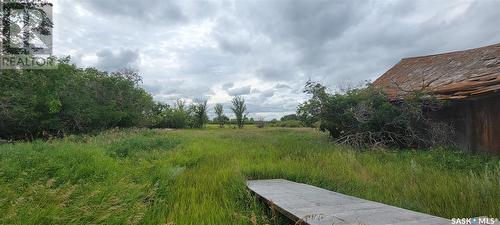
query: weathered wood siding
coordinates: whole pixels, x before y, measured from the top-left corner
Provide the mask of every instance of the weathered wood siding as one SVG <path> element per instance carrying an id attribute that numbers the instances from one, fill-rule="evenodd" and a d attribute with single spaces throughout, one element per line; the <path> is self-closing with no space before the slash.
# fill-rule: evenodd
<path id="1" fill-rule="evenodd" d="M 456 135 L 456 142 L 461 149 L 473 152 L 487 152 L 500 155 L 500 94 L 498 94 L 476 99 L 456 101 L 439 113 L 439 117 L 450 121 L 454 124 Z"/>

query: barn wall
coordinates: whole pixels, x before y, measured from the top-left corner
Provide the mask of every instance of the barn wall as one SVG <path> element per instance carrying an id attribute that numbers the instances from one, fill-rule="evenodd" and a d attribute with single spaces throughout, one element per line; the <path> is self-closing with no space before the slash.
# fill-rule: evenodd
<path id="1" fill-rule="evenodd" d="M 493 95 L 495 96 L 485 97 L 479 99 L 454 102 L 438 114 L 440 118 L 450 121 L 454 124 L 456 135 L 456 142 L 461 149 L 472 152 L 487 152 L 500 155 L 500 95 Z"/>

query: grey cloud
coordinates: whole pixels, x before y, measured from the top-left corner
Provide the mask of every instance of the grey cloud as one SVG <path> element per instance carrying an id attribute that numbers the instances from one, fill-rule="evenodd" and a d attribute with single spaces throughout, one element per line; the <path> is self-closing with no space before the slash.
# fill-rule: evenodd
<path id="1" fill-rule="evenodd" d="M 235 54 L 243 54 L 247 53 L 251 51 L 251 47 L 248 42 L 245 41 L 249 38 L 238 36 L 232 36 L 225 34 L 218 33 L 214 35 L 218 43 L 219 48 L 221 48 L 221 50 L 229 52 Z"/>
<path id="2" fill-rule="evenodd" d="M 254 88 L 252 88 L 250 92 L 252 94 L 257 94 L 263 92 L 261 90 Z"/>
<path id="3" fill-rule="evenodd" d="M 222 1 L 171 1 L 93 0 L 77 2 L 61 0 L 61 13 L 55 16 L 55 49 L 65 54 L 70 51 L 81 53 L 73 61 L 81 64 L 87 56 L 95 54 L 94 49 L 119 49 L 125 46 L 138 51 L 126 50 L 115 52 L 104 50 L 99 52 L 97 67 L 108 69 L 115 69 L 137 64 L 149 86 L 144 87 L 155 95 L 155 99 L 191 98 L 210 94 L 211 90 L 221 86 L 230 95 L 246 95 L 252 114 L 267 113 L 271 115 L 294 111 L 296 104 L 306 98 L 301 89 L 308 79 L 318 81 L 332 88 L 345 81 L 357 82 L 376 78 L 404 57 L 429 54 L 477 47 L 500 42 L 500 28 L 495 21 L 500 21 L 500 1 L 490 0 L 461 1 L 407 0 L 381 1 L 377 0 L 359 1 L 318 0 Z M 240 86 L 246 79 L 264 83 L 271 88 Z M 140 64 L 140 56 L 159 60 Z M 84 8 L 91 14 L 80 15 L 76 6 Z M 186 46 L 179 47 L 173 42 L 179 41 L 193 43 Z M 174 36 L 179 34 L 190 34 L 186 36 Z"/>
<path id="4" fill-rule="evenodd" d="M 151 25 L 164 24 L 170 25 L 183 24 L 187 23 L 192 20 L 205 17 L 211 15 L 216 8 L 211 1 L 184 1 L 162 0 L 139 1 L 133 0 L 87 0 L 85 1 L 77 2 L 93 12 L 98 13 L 102 16 L 107 17 L 116 17 L 119 19 L 128 19 L 132 18 L 136 22 L 140 22 Z"/>
<path id="5" fill-rule="evenodd" d="M 255 72 L 257 76 L 264 80 L 269 80 L 273 81 L 280 80 L 290 80 L 294 77 L 295 73 L 294 72 L 289 70 L 288 67 L 283 68 L 281 67 L 277 67 L 268 66 L 259 69 Z"/>
<path id="6" fill-rule="evenodd" d="M 266 104 L 265 104 L 257 102 L 248 102 L 247 104 L 247 108 L 249 113 L 269 112 L 282 112 L 287 111 L 287 112 L 291 111 L 295 111 L 296 107 L 296 105 L 291 106 L 289 105 Z"/>
<path id="7" fill-rule="evenodd" d="M 273 96 L 274 95 L 274 91 L 273 89 L 269 89 L 267 90 L 266 90 L 262 92 L 261 92 L 260 96 L 264 98 L 268 98 Z"/>
<path id="8" fill-rule="evenodd" d="M 228 90 L 228 89 L 233 87 L 235 85 L 232 83 L 226 83 L 222 85 L 222 89 L 224 90 Z"/>
<path id="9" fill-rule="evenodd" d="M 251 86 L 249 85 L 246 86 L 233 88 L 232 88 L 228 90 L 227 91 L 228 94 L 232 96 L 245 95 L 250 94 L 251 90 Z"/>
<path id="10" fill-rule="evenodd" d="M 85 0 L 78 3 L 98 14 L 102 16 L 107 17 L 117 17 L 121 19 L 127 19 L 133 18 L 137 21 L 142 21 L 146 23 L 151 23 L 174 24 L 186 22 L 188 19 L 177 1 L 161 0 L 142 1 L 128 0 Z"/>
<path id="11" fill-rule="evenodd" d="M 276 84 L 274 87 L 274 88 L 279 89 L 290 89 L 292 88 L 288 85 L 279 83 L 280 84 Z"/>
<path id="12" fill-rule="evenodd" d="M 207 98 L 211 95 L 214 94 L 209 85 L 193 87 L 183 80 L 176 79 L 174 80 L 157 80 L 159 81 L 145 83 L 141 85 L 144 89 L 152 94 L 155 99 L 163 102 L 172 103 L 176 100 L 182 98 L 187 98 L 191 99 L 200 98 Z"/>
<path id="13" fill-rule="evenodd" d="M 356 1 L 319 0 L 313 2 L 305 0 L 285 1 L 287 0 L 277 0 L 273 1 L 269 1 L 267 5 L 263 5 L 262 2 L 256 2 L 238 1 L 236 5 L 239 10 L 238 12 L 250 21 L 248 22 L 255 32 L 263 34 L 272 39 L 274 43 L 283 43 L 289 45 L 290 48 L 300 51 L 301 60 L 313 62 L 321 58 L 325 51 L 328 51 L 328 44 L 344 34 L 350 28 L 356 25 L 368 14 L 366 5 L 366 2 Z"/>
<path id="14" fill-rule="evenodd" d="M 220 53 L 218 49 L 210 47 L 200 47 L 200 48 L 189 50 L 184 50 L 179 54 L 179 58 L 182 64 L 181 68 L 177 72 L 184 75 L 188 75 L 195 78 L 204 79 L 202 80 L 221 81 L 219 80 L 227 81 L 229 77 L 227 76 L 234 76 L 234 71 L 238 71 L 234 66 L 234 57 Z"/>
<path id="15" fill-rule="evenodd" d="M 113 52 L 107 48 L 96 53 L 97 59 L 98 60 L 95 66 L 98 68 L 109 71 L 113 71 L 119 69 L 129 67 L 136 67 L 139 59 L 139 54 L 137 51 L 129 50 L 120 50 L 117 52 Z"/>
<path id="16" fill-rule="evenodd" d="M 180 91 L 179 88 L 185 86 L 185 82 L 183 80 L 179 80 L 167 79 L 165 80 L 156 80 L 152 82 L 143 83 L 141 86 L 147 91 L 154 95 L 166 95 L 178 93 Z"/>
<path id="17" fill-rule="evenodd" d="M 326 41 L 340 35 L 347 29 L 358 21 L 363 14 L 364 3 L 359 1 L 346 1 L 318 0 L 313 2 L 305 0 L 297 0 L 293 1 L 281 0 L 269 1 L 267 5 L 263 5 L 262 2 L 256 2 L 240 1 L 236 2 L 236 7 L 239 7 L 241 14 L 250 18 L 253 22 L 253 27 L 267 34 L 271 34 L 271 38 L 276 39 L 280 42 L 287 40 L 300 44 L 304 44 L 308 46 L 322 44 Z M 314 39 L 316 42 L 309 42 Z"/>
<path id="18" fill-rule="evenodd" d="M 143 83 L 142 88 L 147 91 L 153 95 L 154 95 L 158 94 L 162 92 L 162 87 L 159 85 L 144 84 Z"/>

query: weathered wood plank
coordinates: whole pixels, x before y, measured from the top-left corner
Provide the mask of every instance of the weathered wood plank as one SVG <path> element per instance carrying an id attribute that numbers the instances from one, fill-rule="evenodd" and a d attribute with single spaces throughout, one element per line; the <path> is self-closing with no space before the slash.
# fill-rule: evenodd
<path id="1" fill-rule="evenodd" d="M 309 185 L 289 181 L 281 179 L 273 179 L 271 180 L 252 180 L 247 182 L 248 188 L 255 194 L 269 203 L 284 215 L 296 222 L 302 220 L 302 224 L 317 225 L 359 224 L 366 225 L 409 224 L 428 225 L 451 224 L 450 220 L 422 213 L 412 211 L 380 203 L 362 199 L 330 191 Z"/>

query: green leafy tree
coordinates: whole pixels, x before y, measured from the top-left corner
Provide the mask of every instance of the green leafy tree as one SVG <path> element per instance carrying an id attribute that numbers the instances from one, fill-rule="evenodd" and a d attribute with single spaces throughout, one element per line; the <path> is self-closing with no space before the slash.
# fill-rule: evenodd
<path id="1" fill-rule="evenodd" d="M 298 120 L 298 118 L 296 114 L 288 114 L 290 115 L 286 115 L 282 117 L 281 117 L 280 121 L 296 120 Z"/>
<path id="2" fill-rule="evenodd" d="M 235 115 L 236 119 L 236 123 L 238 127 L 239 128 L 243 128 L 246 117 L 246 110 L 247 110 L 244 97 L 238 96 L 237 96 L 232 99 L 232 102 L 233 106 L 231 109 Z"/>
<path id="3" fill-rule="evenodd" d="M 120 71 L 113 73 L 109 73 L 92 68 L 78 68 L 70 63 L 68 58 L 57 59 L 58 68 L 50 70 L 32 70 L 28 69 L 20 70 L 3 70 L 0 76 L 0 125 L 0 137 L 10 139 L 32 139 L 40 137 L 61 136 L 72 133 L 86 133 L 116 127 L 147 126 L 155 105 L 150 94 L 139 87 L 140 77 L 136 70 Z"/>
<path id="4" fill-rule="evenodd" d="M 311 95 L 311 98 L 307 101 L 299 105 L 297 110 L 297 114 L 299 119 L 305 126 L 309 127 L 313 127 L 315 123 L 319 122 L 321 118 L 320 115 L 321 109 L 324 103 L 327 99 L 328 95 L 326 92 L 326 87 L 318 83 L 313 82 L 309 80 L 306 83 L 304 93 Z"/>
<path id="5" fill-rule="evenodd" d="M 220 128 L 223 128 L 226 123 L 229 122 L 229 118 L 228 117 L 224 115 L 223 106 L 222 104 L 218 103 L 214 106 L 214 110 L 216 114 L 215 122 L 217 122 L 218 123 Z"/>
<path id="6" fill-rule="evenodd" d="M 171 116 L 173 112 L 173 109 L 167 104 L 161 103 L 159 102 L 155 104 L 155 106 L 152 111 L 151 122 L 152 123 L 151 127 L 162 128 L 167 128 L 168 126 L 168 120 Z"/>
<path id="7" fill-rule="evenodd" d="M 175 105 L 175 107 L 171 112 L 167 120 L 167 127 L 170 128 L 183 128 L 187 127 L 188 123 L 188 112 L 185 108 L 185 101 L 178 99 Z"/>
<path id="8" fill-rule="evenodd" d="M 202 100 L 201 99 L 197 99 L 193 105 L 191 110 L 192 114 L 193 123 L 193 127 L 198 128 L 203 128 L 205 124 L 208 120 L 207 111 L 207 101 L 206 99 Z"/>

